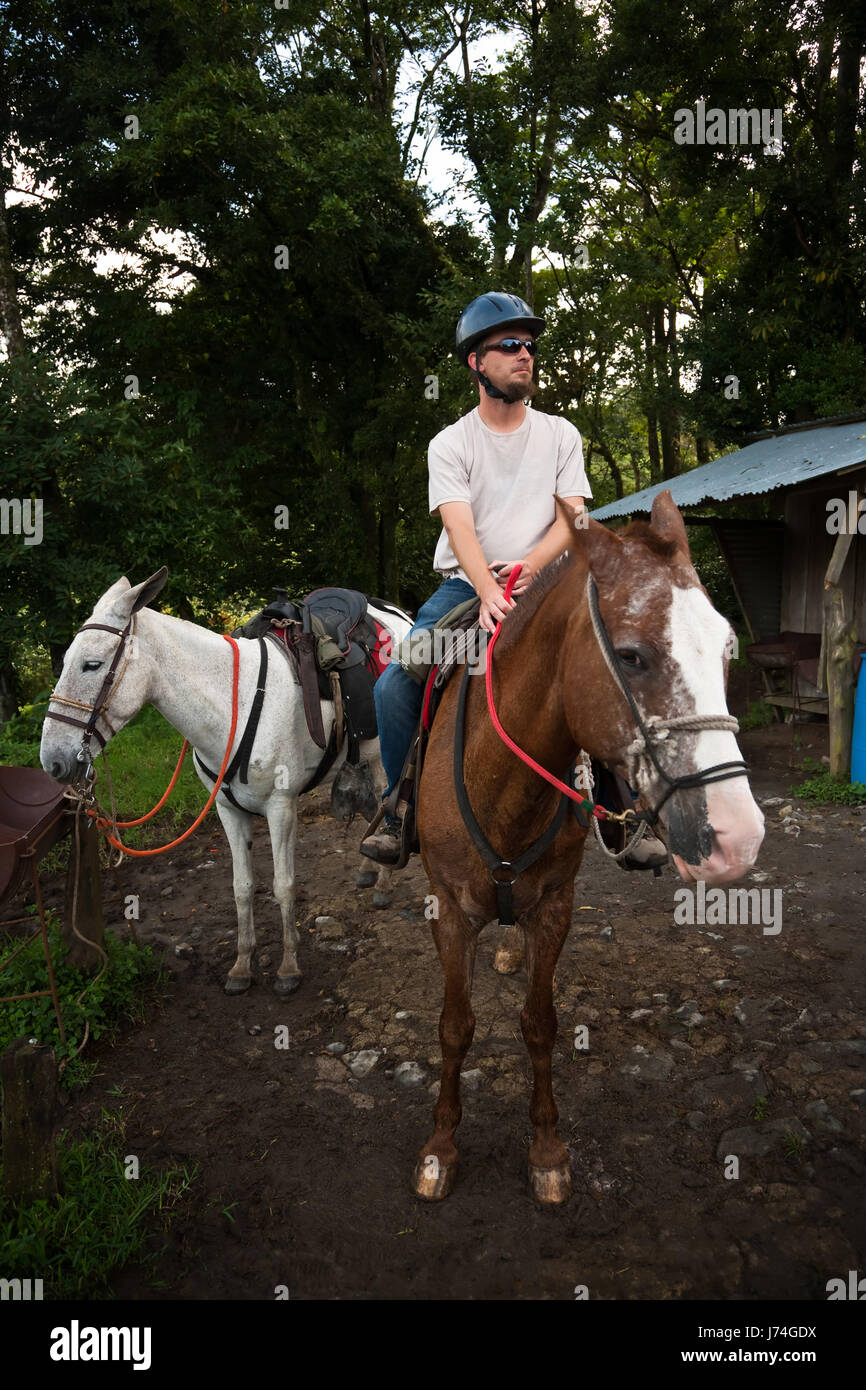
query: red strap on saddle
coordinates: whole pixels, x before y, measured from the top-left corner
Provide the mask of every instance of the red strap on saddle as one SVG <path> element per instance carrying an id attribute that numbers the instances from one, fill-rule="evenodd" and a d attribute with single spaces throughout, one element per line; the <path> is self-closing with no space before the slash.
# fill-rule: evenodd
<path id="1" fill-rule="evenodd" d="M 424 699 L 422 713 L 422 724 L 424 729 L 429 732 L 431 726 L 430 711 L 434 679 L 439 669 L 439 665 L 435 664 L 432 668 L 427 678 L 424 694 Z"/>
<path id="2" fill-rule="evenodd" d="M 384 672 L 390 662 L 392 635 L 387 628 L 373 618 L 368 614 L 375 627 L 377 637 L 377 641 L 371 652 L 371 656 L 374 667 L 374 679 L 378 679 Z"/>

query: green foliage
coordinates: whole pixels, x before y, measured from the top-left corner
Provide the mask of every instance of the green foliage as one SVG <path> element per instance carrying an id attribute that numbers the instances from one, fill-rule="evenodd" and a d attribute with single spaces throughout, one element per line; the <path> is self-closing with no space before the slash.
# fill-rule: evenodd
<path id="1" fill-rule="evenodd" d="M 123 940 L 107 929 L 103 943 L 108 959 L 108 968 L 100 979 L 81 974 L 66 963 L 64 945 L 56 916 L 48 909 L 49 939 L 57 991 L 67 1041 L 65 1045 L 60 1038 L 51 997 L 21 999 L 4 1004 L 0 1019 L 0 1052 L 17 1037 L 32 1036 L 52 1045 L 59 1060 L 72 1057 L 84 1037 L 85 1025 L 89 1023 L 91 1038 L 115 1038 L 122 1023 L 142 1021 L 147 1004 L 157 995 L 160 973 L 149 946 L 137 946 L 130 935 Z M 36 937 L 12 962 L 2 976 L 4 994 L 21 994 L 47 989 L 46 964 L 40 935 Z M 87 1083 L 90 1069 L 80 1058 L 70 1062 L 60 1074 L 64 1085 L 72 1088 Z M 0 958 L 6 958 L 21 940 L 8 933 L 0 936 Z"/>
<path id="2" fill-rule="evenodd" d="M 789 791 L 802 799 L 820 802 L 853 805 L 866 804 L 866 784 L 858 782 L 853 784 L 842 779 L 833 777 L 828 770 L 824 768 L 798 786 L 790 786 Z"/>
<path id="3" fill-rule="evenodd" d="M 103 1112 L 99 1127 L 85 1138 L 73 1141 L 64 1133 L 57 1144 L 62 1193 L 55 1203 L 44 1199 L 25 1205 L 7 1204 L 0 1217 L 0 1247 L 3 1251 L 4 1278 L 43 1279 L 43 1298 L 53 1300 L 110 1299 L 110 1276 L 133 1257 L 146 1269 L 152 1269 L 164 1245 L 162 1239 L 197 1174 L 197 1168 L 171 1166 L 160 1171 L 142 1167 L 136 1180 L 125 1177 L 124 1157 L 128 1150 L 122 1112 Z"/>
<path id="4" fill-rule="evenodd" d="M 426 447 L 431 436 L 475 402 L 470 376 L 452 357 L 454 321 L 468 299 L 493 285 L 529 296 L 549 322 L 539 358 L 539 408 L 571 417 L 582 431 L 597 505 L 741 446 L 749 431 L 861 407 L 866 328 L 866 165 L 859 76 L 863 34 L 835 7 L 663 7 L 654 0 L 618 0 L 606 6 L 473 4 L 457 33 L 448 7 L 321 5 L 226 4 L 205 24 L 189 1 L 32 0 L 11 6 L 2 28 L 0 128 L 9 204 L 1 214 L 11 250 L 0 271 L 16 288 L 23 338 L 0 362 L 0 497 L 43 499 L 45 533 L 39 546 L 5 535 L 0 546 L 0 719 L 45 687 L 75 629 L 110 582 L 169 566 L 168 611 L 217 626 L 225 608 L 252 607 L 278 583 L 296 591 L 335 581 L 416 605 L 430 591 L 434 524 L 426 513 Z M 782 158 L 748 144 L 680 145 L 672 138 L 677 110 L 706 106 L 784 110 Z M 445 191 L 426 190 L 421 135 L 434 123 L 454 165 Z M 737 612 L 720 558 L 696 535 L 698 566 L 721 612 Z M 475 43 L 495 36 L 501 57 L 479 57 Z M 275 528 L 275 508 L 289 507 L 289 530 Z M 438 399 L 423 392 L 430 375 L 438 377 Z"/>
<path id="5" fill-rule="evenodd" d="M 775 722 L 773 707 L 762 700 L 750 702 L 748 710 L 744 715 L 738 716 L 738 720 L 741 730 L 745 730 L 768 727 Z"/>

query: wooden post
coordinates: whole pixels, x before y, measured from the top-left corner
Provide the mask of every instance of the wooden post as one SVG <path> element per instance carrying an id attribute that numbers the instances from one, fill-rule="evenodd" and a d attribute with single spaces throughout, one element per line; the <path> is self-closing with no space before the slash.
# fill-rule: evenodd
<path id="1" fill-rule="evenodd" d="M 81 937 L 102 947 L 104 932 L 104 923 L 99 856 L 99 831 L 89 817 L 79 816 L 72 832 L 69 864 L 67 875 L 63 936 L 68 948 L 66 960 L 74 969 L 91 973 L 103 964 L 103 956 L 74 934 L 73 921 Z M 77 906 L 75 891 L 77 871 Z"/>
<path id="2" fill-rule="evenodd" d="M 28 1038 L 19 1038 L 10 1044 L 0 1058 L 0 1077 L 3 1089 L 2 1115 L 3 1177 L 3 1196 L 10 1201 L 28 1203 L 39 1198 L 53 1198 L 59 1191 L 59 1181 L 54 1129 L 57 1076 L 57 1064 L 53 1048 Z"/>
<path id="3" fill-rule="evenodd" d="M 830 770 L 833 776 L 849 781 L 853 726 L 854 695 L 853 659 L 857 638 L 856 632 L 847 618 L 845 600 L 840 581 L 853 538 L 852 532 L 838 535 L 825 577 L 823 601 L 824 614 L 822 651 L 826 664 L 826 686 L 828 693 Z"/>

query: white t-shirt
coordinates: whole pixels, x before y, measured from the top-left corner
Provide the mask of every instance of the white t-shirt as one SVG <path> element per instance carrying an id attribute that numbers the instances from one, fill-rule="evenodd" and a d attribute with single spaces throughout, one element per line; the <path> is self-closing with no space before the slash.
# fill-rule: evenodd
<path id="1" fill-rule="evenodd" d="M 592 496 L 585 470 L 581 437 L 574 425 L 564 418 L 529 409 L 519 430 L 498 434 L 484 424 L 476 407 L 433 438 L 428 448 L 429 504 L 431 514 L 446 502 L 463 501 L 471 505 L 476 534 L 488 564 L 520 560 L 541 540 L 555 520 L 554 491 L 563 497 Z M 433 566 L 435 573 L 466 579 L 443 528 L 436 547 Z"/>

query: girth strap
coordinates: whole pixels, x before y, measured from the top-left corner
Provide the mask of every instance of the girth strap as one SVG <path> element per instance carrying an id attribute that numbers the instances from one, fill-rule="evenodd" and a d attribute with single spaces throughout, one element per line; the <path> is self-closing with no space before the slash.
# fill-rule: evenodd
<path id="1" fill-rule="evenodd" d="M 454 737 L 454 779 L 458 807 L 478 853 L 490 871 L 496 892 L 497 914 L 500 925 L 511 926 L 514 921 L 513 884 L 520 875 L 540 858 L 556 837 L 562 826 L 568 804 L 568 798 L 561 796 L 553 819 L 539 839 L 529 846 L 518 859 L 512 862 L 502 859 L 488 842 L 472 810 L 465 784 L 463 773 L 466 700 L 471 669 L 468 663 L 464 668 L 459 694 Z"/>

